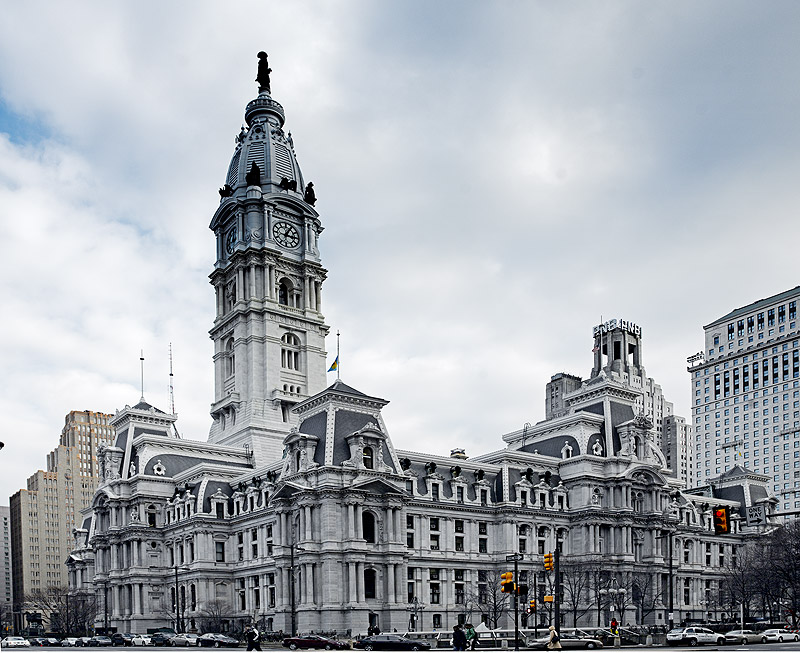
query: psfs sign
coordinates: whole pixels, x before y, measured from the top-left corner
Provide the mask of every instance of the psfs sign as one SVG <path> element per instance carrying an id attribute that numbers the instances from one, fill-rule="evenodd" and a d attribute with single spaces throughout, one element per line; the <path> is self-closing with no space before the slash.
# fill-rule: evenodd
<path id="1" fill-rule="evenodd" d="M 619 328 L 638 337 L 641 337 L 641 328 L 632 322 L 625 320 L 620 320 L 612 319 L 594 327 L 593 332 L 594 337 L 611 331 Z"/>

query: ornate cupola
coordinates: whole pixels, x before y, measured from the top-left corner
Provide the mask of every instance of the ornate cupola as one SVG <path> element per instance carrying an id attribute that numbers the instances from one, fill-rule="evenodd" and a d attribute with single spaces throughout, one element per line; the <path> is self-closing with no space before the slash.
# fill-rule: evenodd
<path id="1" fill-rule="evenodd" d="M 316 199 L 313 184 L 305 182 L 297 160 L 291 133 L 284 131 L 285 115 L 283 107 L 272 98 L 267 54 L 260 52 L 258 71 L 259 95 L 245 107 L 245 125 L 238 134 L 225 185 L 219 190 L 220 204 L 210 225 L 216 236 L 216 261 L 210 279 L 216 291 L 216 316 L 210 335 L 215 345 L 215 399 L 211 409 L 210 442 L 251 448 L 258 464 L 272 462 L 282 455 L 284 438 L 294 424 L 292 406 L 325 388 L 325 360 L 324 339 L 328 331 L 321 310 L 321 288 L 327 273 L 321 264 L 318 242 L 323 228 L 315 207 Z"/>

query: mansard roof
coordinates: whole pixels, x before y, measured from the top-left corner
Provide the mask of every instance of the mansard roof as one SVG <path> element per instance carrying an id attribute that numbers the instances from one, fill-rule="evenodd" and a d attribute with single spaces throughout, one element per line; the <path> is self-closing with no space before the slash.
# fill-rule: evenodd
<path id="1" fill-rule="evenodd" d="M 154 411 L 161 414 L 168 414 L 163 411 L 153 406 L 146 402 L 143 396 L 138 403 L 131 408 L 138 410 L 145 411 L 155 410 Z"/>

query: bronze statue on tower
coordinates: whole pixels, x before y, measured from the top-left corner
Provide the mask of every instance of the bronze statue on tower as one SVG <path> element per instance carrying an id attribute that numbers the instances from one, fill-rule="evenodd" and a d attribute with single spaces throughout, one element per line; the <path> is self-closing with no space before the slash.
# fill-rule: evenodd
<path id="1" fill-rule="evenodd" d="M 271 93 L 270 84 L 270 78 L 269 76 L 272 71 L 268 64 L 268 54 L 262 51 L 257 54 L 259 60 L 257 77 L 255 81 L 259 83 L 259 93 L 266 91 L 267 93 Z"/>

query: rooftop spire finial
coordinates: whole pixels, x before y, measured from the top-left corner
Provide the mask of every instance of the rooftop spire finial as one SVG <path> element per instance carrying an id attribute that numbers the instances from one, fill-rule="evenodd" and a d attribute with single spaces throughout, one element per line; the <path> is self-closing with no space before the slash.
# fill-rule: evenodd
<path id="1" fill-rule="evenodd" d="M 141 350 L 140 355 L 141 379 L 141 402 L 145 402 L 144 393 L 144 362 L 145 358 L 144 357 L 143 350 Z"/>
<path id="2" fill-rule="evenodd" d="M 272 71 L 268 64 L 268 55 L 263 50 L 257 54 L 259 60 L 257 76 L 255 80 L 259 85 L 259 93 L 264 92 L 271 93 L 270 82 L 270 78 L 269 76 Z"/>

